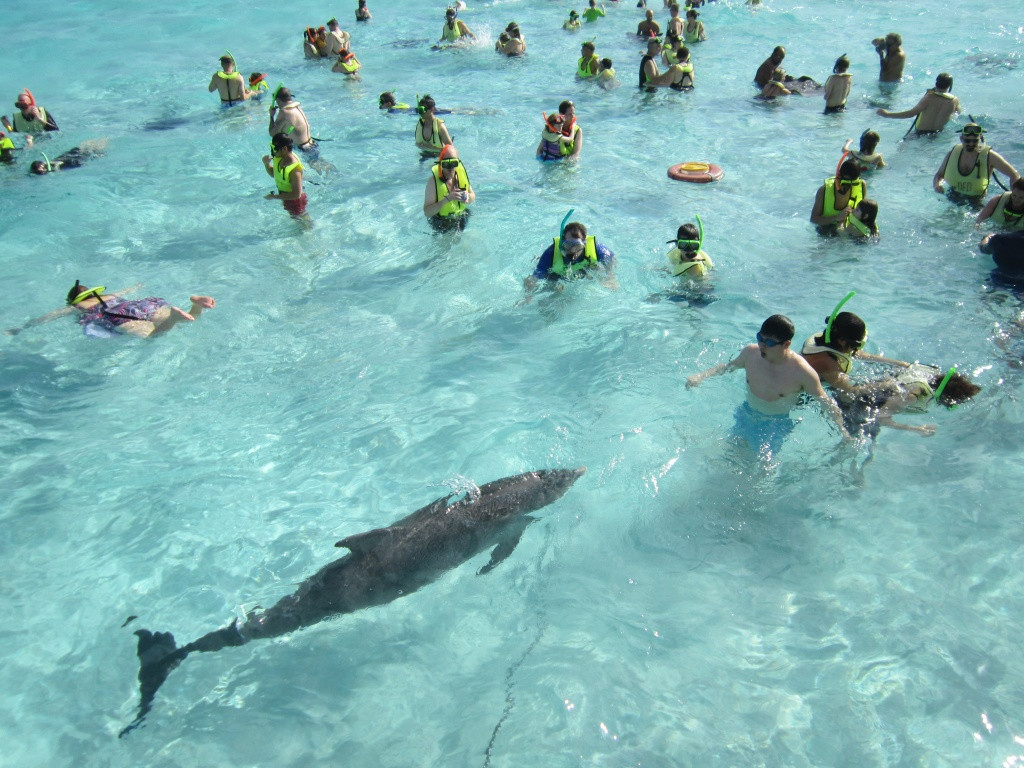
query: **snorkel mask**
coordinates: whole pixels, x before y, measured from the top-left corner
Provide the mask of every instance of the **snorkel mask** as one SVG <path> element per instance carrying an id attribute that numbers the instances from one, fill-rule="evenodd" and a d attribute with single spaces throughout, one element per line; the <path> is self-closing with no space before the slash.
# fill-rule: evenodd
<path id="1" fill-rule="evenodd" d="M 698 251 L 702 249 L 705 236 L 705 232 L 702 221 L 698 213 L 695 217 L 697 224 L 699 235 L 698 240 L 680 239 L 665 241 L 670 244 L 676 244 L 681 250 L 694 251 Z"/>
<path id="2" fill-rule="evenodd" d="M 71 289 L 67 303 L 72 306 L 90 298 L 98 298 L 102 303 L 102 293 L 106 290 L 106 286 L 97 286 L 81 292 L 71 298 L 81 286 L 81 282 L 76 279 L 75 286 Z"/>

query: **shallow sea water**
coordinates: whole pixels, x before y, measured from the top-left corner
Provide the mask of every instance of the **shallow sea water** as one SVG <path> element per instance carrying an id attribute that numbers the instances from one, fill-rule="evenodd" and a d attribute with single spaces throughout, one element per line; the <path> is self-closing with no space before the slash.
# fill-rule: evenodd
<path id="1" fill-rule="evenodd" d="M 9 328 L 59 306 L 74 279 L 115 289 L 138 282 L 175 303 L 208 292 L 218 307 L 157 341 L 89 340 L 69 318 L 3 339 L 0 377 L 2 525 L 0 762 L 11 765 L 71 765 L 678 766 L 1014 766 L 1024 761 L 1019 629 L 1022 606 L 1021 342 L 998 343 L 1020 312 L 1020 296 L 993 284 L 970 214 L 930 192 L 930 178 L 956 135 L 899 142 L 908 123 L 874 117 L 875 106 L 910 107 L 941 70 L 953 73 L 964 108 L 986 124 L 988 141 L 1018 168 L 1024 165 L 1020 5 L 998 0 L 971 9 L 971 36 L 949 35 L 949 17 L 929 2 L 709 4 L 702 15 L 710 40 L 693 48 L 698 88 L 690 94 L 636 92 L 639 46 L 629 36 L 642 16 L 632 3 L 608 3 L 608 16 L 575 36 L 559 29 L 570 5 L 550 0 L 476 3 L 460 15 L 482 40 L 467 50 L 432 52 L 444 9 L 416 3 L 372 3 L 373 23 L 356 27 L 349 6 L 304 13 L 259 0 L 243 7 L 186 0 L 173 6 L 45 1 L 9 10 L 4 21 L 21 54 L 7 59 L 1 90 L 8 104 L 26 84 L 65 130 L 38 147 L 52 157 L 88 138 L 109 137 L 108 154 L 75 171 L 36 180 L 21 167 L 0 169 L 0 260 L 9 285 L 1 322 Z M 485 578 L 474 560 L 405 599 L 270 641 L 188 658 L 163 687 L 145 727 L 118 741 L 138 705 L 133 628 L 173 631 L 183 643 L 282 596 L 337 555 L 336 539 L 394 521 L 455 488 L 537 468 L 581 465 L 590 471 L 528 530 L 514 555 Z M 846 450 L 812 407 L 768 466 L 726 439 L 745 385 L 735 374 L 686 392 L 685 376 L 731 357 L 770 313 L 788 313 L 804 340 L 850 289 L 875 353 L 961 367 L 985 388 L 970 405 L 902 420 L 939 424 L 934 438 L 886 430 L 875 445 Z M 305 231 L 263 196 L 273 186 L 259 162 L 267 147 L 265 104 L 222 112 L 205 87 L 223 49 L 296 92 L 336 173 L 307 175 L 313 228 Z M 376 95 L 392 87 L 405 102 L 430 92 L 442 106 L 486 112 L 446 117 L 479 198 L 461 235 L 434 235 L 419 212 L 428 171 L 412 144 L 413 117 L 380 115 Z M 818 238 L 807 219 L 816 188 L 834 168 L 843 142 L 873 126 L 890 167 L 869 178 L 883 238 L 870 245 Z M 618 254 L 617 292 L 588 281 L 522 306 L 522 281 L 569 209 Z M 764 106 L 752 100 L 751 74 L 777 43 L 788 45 L 787 70 L 824 80 L 838 54 L 850 54 L 855 84 L 846 114 L 824 117 L 817 96 Z M 666 299 L 665 241 L 698 212 L 706 225 L 716 301 L 700 308 Z M 365 69 L 359 83 L 301 59 L 301 29 L 337 12 Z M 541 165 L 533 159 L 541 116 L 573 98 L 586 141 L 578 167 Z M 901 30 L 909 57 L 904 84 L 881 92 L 870 38 Z M 572 79 L 584 36 L 614 60 L 623 87 L 605 92 Z M 673 183 L 664 169 L 683 160 L 715 160 L 727 175 L 714 186 Z M 529 46 L 526 59 L 506 62 L 490 49 L 510 19 L 520 22 Z M 177 115 L 185 124 L 158 132 L 144 126 Z"/>

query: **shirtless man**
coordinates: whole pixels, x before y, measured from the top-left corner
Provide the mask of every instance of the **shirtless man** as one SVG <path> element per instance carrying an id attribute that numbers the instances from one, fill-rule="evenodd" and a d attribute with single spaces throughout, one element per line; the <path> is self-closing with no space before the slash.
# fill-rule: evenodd
<path id="1" fill-rule="evenodd" d="M 670 13 L 670 18 L 667 27 L 667 34 L 671 34 L 676 38 L 681 40 L 683 37 L 683 31 L 685 26 L 685 22 L 679 15 L 680 11 L 680 7 L 677 2 L 673 2 L 669 7 Z"/>
<path id="2" fill-rule="evenodd" d="M 754 80 L 758 87 L 763 88 L 772 80 L 775 70 L 780 66 L 786 55 L 785 47 L 781 46 L 777 46 L 772 53 L 759 67 L 755 75 Z"/>
<path id="3" fill-rule="evenodd" d="M 950 93 L 953 83 L 953 77 L 947 73 L 940 73 L 935 80 L 935 89 L 928 89 L 918 103 L 911 109 L 895 113 L 884 109 L 877 109 L 876 114 L 882 117 L 899 119 L 915 117 L 914 129 L 917 135 L 938 133 L 943 129 L 950 118 L 961 109 L 957 98 Z"/>
<path id="4" fill-rule="evenodd" d="M 843 424 L 842 415 L 835 403 L 826 395 L 817 374 L 805 359 L 790 349 L 795 330 L 791 321 L 783 315 L 774 315 L 765 320 L 757 334 L 757 343 L 745 346 L 732 361 L 720 364 L 687 378 L 686 389 L 697 387 L 707 378 L 740 369 L 745 371 L 747 386 L 747 400 L 738 410 L 736 416 L 740 434 L 755 437 L 761 448 L 765 447 L 773 454 L 794 425 L 788 414 L 804 391 L 815 398 L 829 415 L 845 440 L 850 438 Z"/>
<path id="5" fill-rule="evenodd" d="M 906 57 L 905 53 L 902 48 L 902 37 L 896 33 L 890 33 L 883 38 L 878 38 L 872 41 L 880 61 L 880 70 L 879 81 L 884 82 L 899 82 L 902 78 Z"/>
<path id="6" fill-rule="evenodd" d="M 270 107 L 269 133 L 272 138 L 275 134 L 282 133 L 289 137 L 297 148 L 304 151 L 308 151 L 317 146 L 311 138 L 309 123 L 301 107 L 300 102 L 294 101 L 289 89 L 281 87 L 275 92 L 275 104 Z"/>
<path id="7" fill-rule="evenodd" d="M 236 71 L 234 58 L 227 53 L 220 58 L 221 70 L 214 73 L 212 77 L 208 88 L 209 92 L 218 92 L 223 105 L 228 106 L 243 102 L 249 98 L 251 94 L 246 87 L 246 82 L 241 73 Z"/>
<path id="8" fill-rule="evenodd" d="M 327 48 L 323 54 L 323 58 L 336 57 L 341 50 L 351 50 L 349 34 L 341 29 L 339 23 L 335 17 L 328 21 Z"/>
<path id="9" fill-rule="evenodd" d="M 645 20 L 639 23 L 636 33 L 637 37 L 652 38 L 660 35 L 660 27 L 654 19 L 654 14 L 653 10 L 647 10 L 645 14 Z"/>

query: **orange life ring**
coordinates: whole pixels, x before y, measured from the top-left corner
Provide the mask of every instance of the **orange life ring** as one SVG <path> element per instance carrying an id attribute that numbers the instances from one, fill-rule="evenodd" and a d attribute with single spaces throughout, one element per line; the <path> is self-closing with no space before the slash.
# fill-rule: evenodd
<path id="1" fill-rule="evenodd" d="M 707 183 L 719 180 L 724 176 L 723 170 L 717 165 L 706 162 L 684 162 L 670 167 L 667 172 L 669 177 L 676 180 L 698 183 Z"/>

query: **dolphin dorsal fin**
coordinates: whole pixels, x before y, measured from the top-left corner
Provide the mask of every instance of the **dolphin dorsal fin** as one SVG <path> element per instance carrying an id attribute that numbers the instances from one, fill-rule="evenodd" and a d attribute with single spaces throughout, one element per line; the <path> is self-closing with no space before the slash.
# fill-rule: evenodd
<path id="1" fill-rule="evenodd" d="M 335 547 L 343 548 L 347 548 L 355 554 L 364 554 L 378 545 L 389 533 L 387 528 L 380 528 L 349 536 L 335 543 Z"/>

